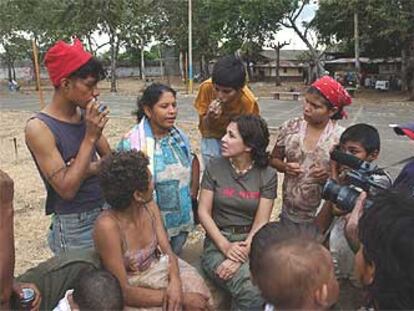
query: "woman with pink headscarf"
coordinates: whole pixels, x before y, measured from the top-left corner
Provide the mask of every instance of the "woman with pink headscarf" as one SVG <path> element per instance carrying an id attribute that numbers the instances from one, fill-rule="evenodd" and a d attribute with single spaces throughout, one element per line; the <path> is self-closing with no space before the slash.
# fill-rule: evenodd
<path id="1" fill-rule="evenodd" d="M 321 200 L 322 187 L 329 175 L 330 169 L 329 163 L 330 159 L 329 153 L 332 147 L 337 144 L 344 128 L 338 125 L 337 120 L 342 119 L 346 114 L 343 107 L 351 104 L 351 98 L 347 91 L 339 83 L 329 76 L 324 76 L 313 83 L 306 93 L 303 108 L 303 116 L 288 120 L 279 127 L 276 142 L 272 152 L 270 164 L 280 172 L 284 173 L 284 177 L 282 198 L 283 202 L 282 206 L 281 221 L 286 221 L 297 223 L 313 222 Z"/>

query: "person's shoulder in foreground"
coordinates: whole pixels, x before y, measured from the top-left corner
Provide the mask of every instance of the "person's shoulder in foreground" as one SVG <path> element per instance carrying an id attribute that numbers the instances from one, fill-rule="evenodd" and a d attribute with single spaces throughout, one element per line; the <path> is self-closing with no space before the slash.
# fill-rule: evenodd
<path id="1" fill-rule="evenodd" d="M 414 197 L 414 160 L 410 160 L 404 167 L 400 173 L 395 180 L 394 185 L 396 187 L 408 189 Z M 394 131 L 399 135 L 404 135 L 413 140 L 414 140 L 414 121 L 409 123 L 402 124 L 394 127 Z"/>

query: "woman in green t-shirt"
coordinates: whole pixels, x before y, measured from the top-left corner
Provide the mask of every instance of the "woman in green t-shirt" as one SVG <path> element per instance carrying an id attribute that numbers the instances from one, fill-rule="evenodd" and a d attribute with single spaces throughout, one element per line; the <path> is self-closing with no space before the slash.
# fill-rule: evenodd
<path id="1" fill-rule="evenodd" d="M 268 155 L 266 151 L 269 141 L 269 134 L 267 126 L 264 120 L 258 116 L 250 115 L 236 117 L 228 126 L 225 135 L 221 140 L 222 158 L 213 159 L 204 172 L 198 212 L 200 221 L 207 233 L 202 260 L 203 269 L 211 280 L 218 285 L 225 288 L 232 295 L 232 309 L 249 310 L 262 308 L 264 302 L 257 288 L 251 283 L 248 262 L 251 241 L 256 231 L 262 226 L 269 221 L 277 187 L 277 175 L 275 170 L 268 166 Z"/>

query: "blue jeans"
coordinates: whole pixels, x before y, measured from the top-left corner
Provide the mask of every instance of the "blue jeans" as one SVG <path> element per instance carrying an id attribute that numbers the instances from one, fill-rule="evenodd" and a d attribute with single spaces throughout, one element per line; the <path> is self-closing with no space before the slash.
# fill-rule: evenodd
<path id="1" fill-rule="evenodd" d="M 181 232 L 178 235 L 170 238 L 170 244 L 173 251 L 176 255 L 178 255 L 180 254 L 185 243 L 187 239 L 189 233 L 187 232 Z"/>
<path id="2" fill-rule="evenodd" d="M 211 138 L 202 138 L 201 143 L 201 151 L 204 168 L 206 168 L 210 160 L 216 157 L 221 157 L 221 142 L 219 139 Z"/>
<path id="3" fill-rule="evenodd" d="M 49 247 L 56 256 L 63 252 L 74 249 L 88 249 L 94 247 L 94 242 L 92 236 L 93 227 L 96 219 L 103 210 L 107 208 L 107 204 L 102 205 L 104 206 L 85 212 L 70 214 L 53 214 L 51 226 L 47 238 Z"/>

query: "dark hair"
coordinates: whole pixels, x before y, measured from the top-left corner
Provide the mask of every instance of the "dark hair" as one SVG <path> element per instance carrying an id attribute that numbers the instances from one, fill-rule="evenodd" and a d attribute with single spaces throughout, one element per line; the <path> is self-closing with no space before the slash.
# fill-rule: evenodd
<path id="1" fill-rule="evenodd" d="M 349 141 L 356 142 L 360 143 L 367 153 L 370 154 L 376 151 L 380 151 L 380 138 L 378 130 L 374 127 L 368 124 L 360 123 L 361 124 L 356 124 L 349 127 L 343 132 L 340 138 L 340 144 L 344 144 Z"/>
<path id="2" fill-rule="evenodd" d="M 119 282 L 117 278 L 107 271 L 103 270 L 93 270 L 85 273 L 81 273 L 74 287 L 73 295 L 73 299 L 81 311 L 85 310 L 102 310 L 106 311 L 119 310 L 123 310 L 124 304 L 122 290 Z"/>
<path id="3" fill-rule="evenodd" d="M 266 167 L 268 164 L 268 153 L 266 150 L 269 143 L 269 133 L 266 121 L 259 116 L 255 115 L 241 115 L 231 119 L 231 121 L 236 123 L 238 127 L 238 130 L 243 140 L 244 144 L 252 149 L 251 153 L 252 159 L 257 167 Z"/>
<path id="4" fill-rule="evenodd" d="M 406 192 L 393 189 L 389 189 L 377 194 L 373 199 L 373 204 L 369 209 L 365 209 L 363 214 L 359 222 L 359 238 L 363 246 L 363 254 L 365 261 L 374 264 L 375 268 L 374 278 L 372 284 L 367 287 L 378 309 L 414 309 L 414 243 L 413 239 L 414 233 L 414 199 Z"/>
<path id="5" fill-rule="evenodd" d="M 140 122 L 145 115 L 144 107 L 146 106 L 152 109 L 157 102 L 158 102 L 160 98 L 163 93 L 168 92 L 172 93 L 175 98 L 176 96 L 176 91 L 170 87 L 166 85 L 158 83 L 153 83 L 145 89 L 141 97 L 137 99 L 137 109 L 134 113 L 137 119 L 137 122 Z"/>
<path id="6" fill-rule="evenodd" d="M 250 272 L 254 278 L 261 265 L 261 259 L 265 250 L 269 247 L 287 240 L 295 238 L 304 239 L 314 241 L 321 242 L 322 237 L 319 233 L 317 228 L 314 224 L 310 223 L 297 224 L 289 222 L 269 222 L 257 231 L 252 240 L 251 245 L 251 249 L 249 255 Z"/>
<path id="7" fill-rule="evenodd" d="M 111 156 L 104 160 L 101 173 L 100 173 L 99 177 L 105 200 L 115 209 L 120 209 L 127 208 L 131 201 L 135 191 L 144 192 L 148 190 L 150 180 L 150 176 L 148 170 L 149 161 L 146 155 L 140 151 L 131 151 L 113 152 Z"/>
<path id="8" fill-rule="evenodd" d="M 92 57 L 91 59 L 75 71 L 71 73 L 68 77 L 68 78 L 73 79 L 85 79 L 89 77 L 90 76 L 94 78 L 98 81 L 105 79 L 106 75 L 106 71 L 103 66 L 101 62 L 96 59 L 97 58 Z"/>
<path id="9" fill-rule="evenodd" d="M 215 84 L 226 87 L 230 87 L 236 89 L 240 89 L 245 85 L 246 79 L 246 74 L 244 66 L 241 60 L 237 57 L 232 55 L 228 55 L 219 59 L 215 64 L 213 68 L 212 77 L 212 82 Z"/>
<path id="10" fill-rule="evenodd" d="M 319 90 L 312 86 L 310 86 L 307 91 L 306 93 L 320 96 L 323 100 L 323 104 L 329 109 L 334 109 L 335 107 Z M 338 108 L 338 111 L 332 116 L 331 117 L 332 120 L 339 120 L 343 119 L 343 113 L 342 115 L 343 110 L 343 106 L 342 108 Z"/>

